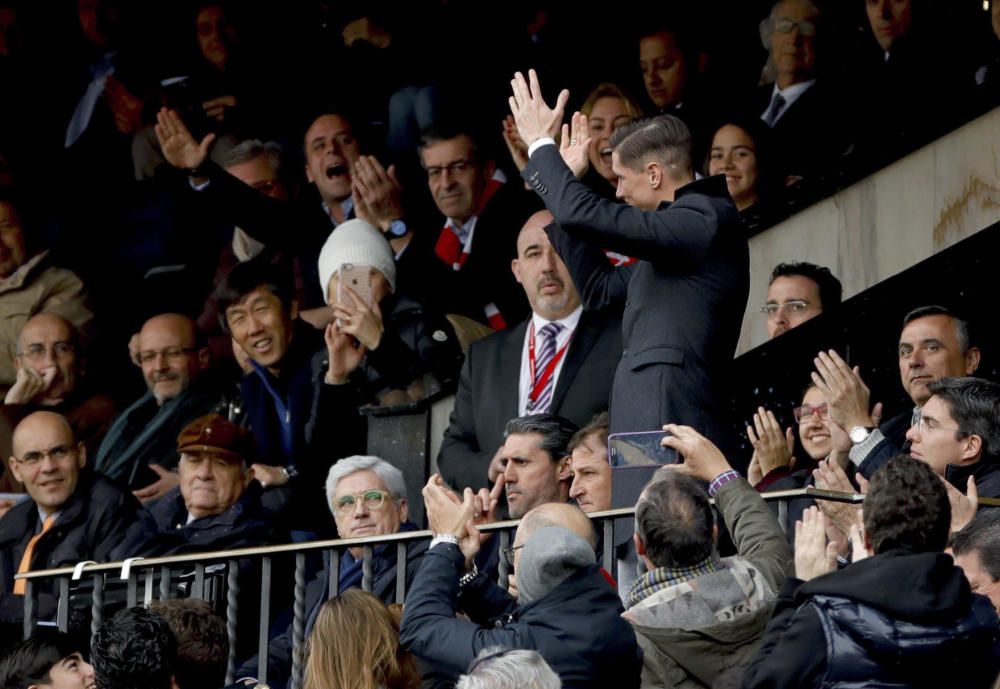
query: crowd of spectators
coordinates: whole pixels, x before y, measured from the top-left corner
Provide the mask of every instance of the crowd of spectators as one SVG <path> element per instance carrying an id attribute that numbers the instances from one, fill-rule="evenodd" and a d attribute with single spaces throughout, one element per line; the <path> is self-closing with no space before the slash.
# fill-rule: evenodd
<path id="1" fill-rule="evenodd" d="M 234 647 L 219 611 L 175 583 L 164 600 L 132 609 L 115 602 L 90 639 L 74 610 L 70 634 L 51 631 L 61 592 L 48 580 L 31 584 L 39 630 L 21 642 L 27 572 L 94 562 L 431 530 L 432 539 L 351 547 L 335 560 L 309 561 L 299 651 L 305 689 L 648 687 L 994 686 L 1000 668 L 1000 524 L 978 498 L 1000 498 L 1000 384 L 978 376 L 984 343 L 962 312 L 930 302 L 906 314 L 896 341 L 900 382 L 913 407 L 884 420 L 881 400 L 896 391 L 868 389 L 860 365 L 836 349 L 797 352 L 811 367 L 788 426 L 771 409 L 748 410 L 751 457 L 739 456 L 728 377 L 749 293 L 749 238 L 804 205 L 886 164 L 1000 101 L 1000 8 L 923 0 L 704 2 L 682 9 L 584 16 L 570 3 L 518 1 L 501 8 L 458 2 L 293 3 L 288 7 L 196 0 L 153 11 L 122 0 L 69 0 L 47 17 L 37 4 L 0 0 L 0 76 L 11 105 L 0 114 L 0 640 L 0 689 L 222 689 L 229 669 L 237 687 L 254 686 L 262 673 L 257 628 L 267 629 L 267 686 L 291 686 L 296 633 L 289 586 L 275 586 L 269 620 L 259 620 L 260 571 L 244 562 Z M 842 285 L 829 268 L 799 260 L 774 266 L 760 313 L 771 339 L 842 310 Z M 452 394 L 455 403 L 431 475 L 411 476 L 412 458 L 370 454 L 371 409 L 424 408 Z M 609 437 L 651 431 L 678 462 L 621 476 Z M 631 538 L 608 543 L 588 514 L 634 506 Z M 863 495 L 861 505 L 800 494 L 780 509 L 762 495 L 799 487 Z M 507 518 L 520 520 L 508 542 L 478 527 Z"/>

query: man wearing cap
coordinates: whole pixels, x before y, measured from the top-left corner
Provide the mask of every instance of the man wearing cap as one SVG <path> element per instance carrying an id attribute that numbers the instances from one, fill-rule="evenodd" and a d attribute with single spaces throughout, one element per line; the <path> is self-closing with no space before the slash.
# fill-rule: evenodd
<path id="1" fill-rule="evenodd" d="M 462 361 L 461 347 L 451 325 L 444 316 L 432 311 L 410 294 L 399 293 L 396 288 L 396 267 L 390 246 L 375 227 L 362 220 L 354 219 L 344 223 L 326 241 L 319 255 L 319 275 L 325 298 L 338 318 L 327 331 L 327 383 L 335 385 L 350 380 L 361 401 L 388 404 L 416 401 L 452 384 L 457 380 Z M 340 285 L 340 271 L 345 264 L 367 270 L 370 301 L 349 287 Z"/>
<path id="2" fill-rule="evenodd" d="M 179 465 L 179 486 L 140 514 L 140 520 L 129 529 L 121 546 L 115 549 L 113 557 L 155 556 L 265 545 L 288 540 L 275 529 L 272 516 L 260 506 L 261 489 L 249 464 L 254 453 L 253 435 L 249 430 L 239 427 L 217 414 L 210 414 L 197 419 L 184 428 L 178 438 Z"/>

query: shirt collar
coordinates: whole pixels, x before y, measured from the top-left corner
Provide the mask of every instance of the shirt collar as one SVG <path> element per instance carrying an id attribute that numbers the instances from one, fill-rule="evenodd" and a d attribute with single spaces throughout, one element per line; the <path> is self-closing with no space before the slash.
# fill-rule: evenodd
<path id="1" fill-rule="evenodd" d="M 578 324 L 582 314 L 583 308 L 580 304 L 572 313 L 561 319 L 554 321 L 550 321 L 533 312 L 532 316 L 532 320 L 536 333 L 540 332 L 541 328 L 551 322 L 557 322 L 563 326 L 566 332 L 570 332 L 574 331 Z"/>
<path id="2" fill-rule="evenodd" d="M 785 104 L 782 109 L 782 114 L 788 110 L 795 101 L 799 98 L 810 88 L 816 83 L 816 79 L 811 79 L 806 81 L 797 83 L 790 86 L 783 90 L 778 87 L 776 82 L 772 94 L 772 100 L 775 95 L 780 93 L 785 100 Z"/>

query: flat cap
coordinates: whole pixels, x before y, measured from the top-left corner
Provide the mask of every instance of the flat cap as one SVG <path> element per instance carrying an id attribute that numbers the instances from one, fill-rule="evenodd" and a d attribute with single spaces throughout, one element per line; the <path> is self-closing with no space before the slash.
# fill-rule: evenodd
<path id="1" fill-rule="evenodd" d="M 211 452 L 249 463 L 253 457 L 255 448 L 253 435 L 248 429 L 235 425 L 219 414 L 212 413 L 201 417 L 193 421 L 182 430 L 178 437 L 178 452 Z"/>

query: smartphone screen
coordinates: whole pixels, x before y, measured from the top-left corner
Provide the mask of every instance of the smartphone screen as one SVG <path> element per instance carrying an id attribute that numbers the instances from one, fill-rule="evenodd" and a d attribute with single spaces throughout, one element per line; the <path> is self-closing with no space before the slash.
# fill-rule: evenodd
<path id="1" fill-rule="evenodd" d="M 661 445 L 662 439 L 670 434 L 664 430 L 656 431 L 613 434 L 608 437 L 608 455 L 610 464 L 614 468 L 662 465 L 678 463 L 680 459 L 676 450 Z"/>
<path id="2" fill-rule="evenodd" d="M 352 303 L 350 297 L 345 291 L 346 286 L 355 292 L 364 304 L 371 307 L 372 301 L 371 267 L 366 265 L 345 263 L 341 265 L 338 271 L 338 293 L 337 297 L 338 303 Z"/>

